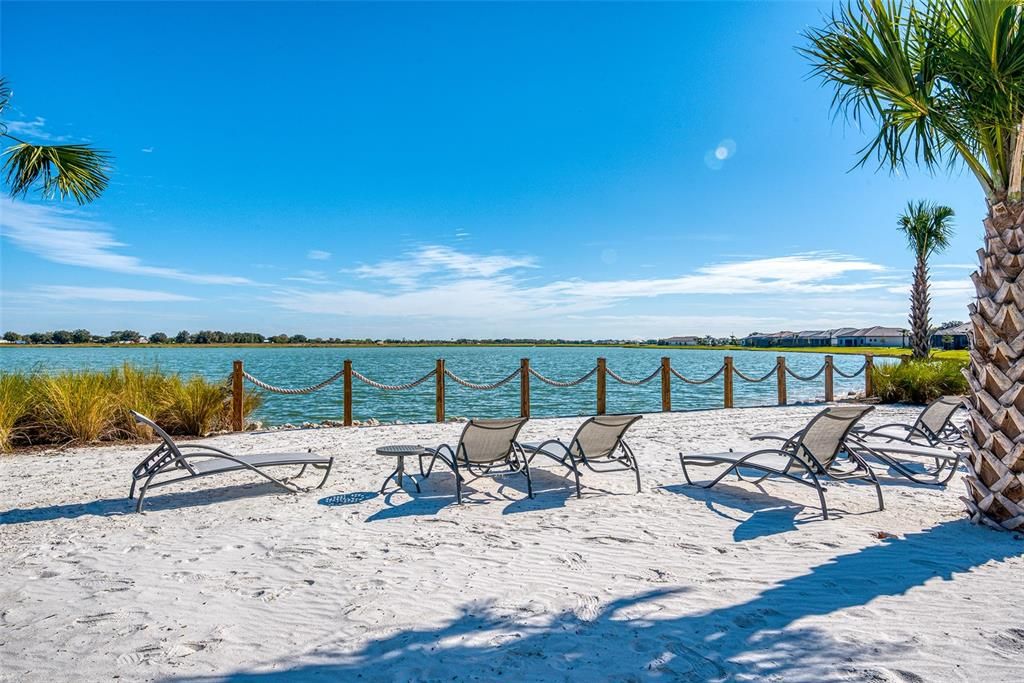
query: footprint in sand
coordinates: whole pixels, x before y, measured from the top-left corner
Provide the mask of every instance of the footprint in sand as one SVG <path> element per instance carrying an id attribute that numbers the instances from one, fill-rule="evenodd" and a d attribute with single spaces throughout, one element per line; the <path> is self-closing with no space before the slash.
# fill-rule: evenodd
<path id="1" fill-rule="evenodd" d="M 160 646 L 147 646 L 133 652 L 123 654 L 116 658 L 116 662 L 120 665 L 137 665 L 142 663 L 154 656 L 160 653 Z"/>
<path id="2" fill-rule="evenodd" d="M 587 562 L 581 554 L 577 552 L 570 552 L 560 556 L 559 559 L 568 569 L 575 571 L 581 571 L 585 569 L 587 565 Z"/>
<path id="3" fill-rule="evenodd" d="M 574 614 L 582 621 L 592 621 L 598 617 L 600 612 L 600 601 L 598 597 L 593 595 L 575 593 L 573 594 L 576 604 L 573 610 Z"/>
<path id="4" fill-rule="evenodd" d="M 108 621 L 115 616 L 115 612 L 105 612 L 91 615 L 87 615 L 76 618 L 75 622 L 81 624 L 96 624 Z"/>

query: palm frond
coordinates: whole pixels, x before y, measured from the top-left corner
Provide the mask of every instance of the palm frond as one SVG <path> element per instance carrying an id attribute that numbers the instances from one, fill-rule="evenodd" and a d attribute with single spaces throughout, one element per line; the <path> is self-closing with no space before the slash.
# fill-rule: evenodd
<path id="1" fill-rule="evenodd" d="M 941 252 L 948 247 L 954 231 L 953 224 L 954 210 L 947 206 L 920 200 L 908 202 L 906 210 L 898 219 L 898 226 L 907 238 L 908 245 L 918 259 L 926 260 L 931 254 Z"/>
<path id="2" fill-rule="evenodd" d="M 105 190 L 109 182 L 108 169 L 109 157 L 107 153 L 84 144 L 44 146 L 20 142 L 3 152 L 7 157 L 2 169 L 6 174 L 6 179 L 11 197 L 24 196 L 34 187 L 39 187 L 44 197 L 51 198 L 57 196 L 63 199 L 71 195 L 80 205 L 93 201 Z"/>
<path id="3" fill-rule="evenodd" d="M 12 93 L 6 78 L 0 76 L 0 113 L 1 115 L 9 104 Z M 0 120 L 0 134 L 6 133 L 7 127 Z"/>
<path id="4" fill-rule="evenodd" d="M 876 157 L 880 166 L 896 170 L 912 161 L 928 168 L 963 163 L 972 171 L 989 196 L 1005 192 L 1013 141 L 1024 110 L 1024 33 L 1021 29 L 1021 0 L 923 0 L 914 4 L 891 0 L 851 0 L 835 11 L 824 27 L 805 32 L 806 46 L 797 49 L 812 63 L 812 73 L 834 88 L 833 109 L 858 125 L 871 123 L 875 133 L 861 151 L 858 166 Z"/>

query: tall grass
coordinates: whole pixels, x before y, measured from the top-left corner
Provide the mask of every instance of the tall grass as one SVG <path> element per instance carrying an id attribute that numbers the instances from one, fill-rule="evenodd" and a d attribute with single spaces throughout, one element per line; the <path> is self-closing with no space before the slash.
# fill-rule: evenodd
<path id="1" fill-rule="evenodd" d="M 130 413 L 132 409 L 154 419 L 172 434 L 201 436 L 229 426 L 231 405 L 227 384 L 210 382 L 200 377 L 183 378 L 175 374 L 165 374 L 156 369 L 143 369 L 126 364 L 120 368 L 107 371 L 78 371 L 53 374 L 0 373 L 0 451 L 9 451 L 13 445 L 85 443 L 107 440 L 145 440 L 153 438 L 149 430 L 136 424 Z M 243 402 L 243 412 L 248 415 L 260 405 L 260 395 L 247 392 Z"/>
<path id="2" fill-rule="evenodd" d="M 200 377 L 193 377 L 184 382 L 177 381 L 166 405 L 165 421 L 174 432 L 203 435 L 227 425 L 228 415 L 226 408 L 231 397 L 226 386 L 211 385 Z"/>
<path id="3" fill-rule="evenodd" d="M 50 440 L 65 443 L 71 442 L 88 443 L 97 441 L 102 437 L 109 437 L 113 428 L 116 409 L 115 397 L 111 389 L 112 374 L 87 371 L 76 371 L 51 375 L 34 376 L 32 384 L 34 399 L 32 404 L 35 420 L 35 427 Z"/>
<path id="4" fill-rule="evenodd" d="M 30 381 L 27 376 L 16 374 L 0 374 L 0 452 L 6 452 L 10 450 L 10 445 L 17 429 L 24 427 L 25 417 L 28 413 L 31 401 Z"/>
<path id="5" fill-rule="evenodd" d="M 968 384 L 962 372 L 967 363 L 953 360 L 922 360 L 874 367 L 872 376 L 875 395 L 883 402 L 888 403 L 900 402 L 924 404 L 944 395 L 960 395 L 968 393 Z"/>

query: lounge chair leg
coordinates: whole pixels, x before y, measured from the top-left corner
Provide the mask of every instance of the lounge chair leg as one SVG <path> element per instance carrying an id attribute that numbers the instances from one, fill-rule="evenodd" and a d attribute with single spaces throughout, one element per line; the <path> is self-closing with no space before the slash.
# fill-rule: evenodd
<path id="1" fill-rule="evenodd" d="M 321 481 L 316 488 L 319 489 L 323 488 L 328 478 L 330 473 L 333 466 L 333 458 L 331 458 L 328 464 L 324 475 Z"/>
<path id="2" fill-rule="evenodd" d="M 462 483 L 462 478 L 459 474 L 457 465 L 454 466 L 455 473 L 457 504 L 462 505 L 462 497 L 461 493 Z"/>
<path id="3" fill-rule="evenodd" d="M 528 497 L 533 500 L 534 495 L 532 487 L 532 480 L 528 465 L 524 463 L 524 470 L 523 470 L 527 480 L 528 492 Z"/>
<path id="4" fill-rule="evenodd" d="M 827 504 L 825 500 L 824 492 L 817 478 L 813 472 L 810 472 L 814 486 L 818 494 L 823 517 L 824 521 L 829 519 Z"/>
<path id="5" fill-rule="evenodd" d="M 680 461 L 685 480 L 688 485 L 695 485 L 689 476 L 687 468 L 685 463 L 685 459 L 682 453 L 680 453 L 679 456 Z"/>
<path id="6" fill-rule="evenodd" d="M 130 490 L 129 495 L 129 499 L 133 499 L 136 486 L 136 480 L 133 479 Z"/>
<path id="7" fill-rule="evenodd" d="M 139 490 L 139 496 L 136 503 L 136 512 L 141 513 L 143 509 L 143 504 L 146 493 L 150 482 L 153 478 L 154 475 L 151 474 L 146 480 L 143 484 Z"/>
<path id="8" fill-rule="evenodd" d="M 878 501 L 878 511 L 884 511 L 884 502 L 881 488 L 876 476 L 869 466 L 865 464 L 870 475 L 871 481 L 875 488 Z"/>

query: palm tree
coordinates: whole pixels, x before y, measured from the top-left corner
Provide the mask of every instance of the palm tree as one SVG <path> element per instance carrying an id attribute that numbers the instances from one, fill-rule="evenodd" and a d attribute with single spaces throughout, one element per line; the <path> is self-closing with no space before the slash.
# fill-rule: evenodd
<path id="1" fill-rule="evenodd" d="M 1024 287 L 1017 279 L 1024 271 L 1024 205 L 1022 191 L 1024 147 L 1024 37 L 1021 0 L 922 0 L 914 5 L 894 0 L 853 0 L 836 9 L 823 27 L 805 32 L 806 46 L 799 49 L 812 62 L 813 72 L 834 87 L 834 108 L 858 126 L 875 131 L 862 151 L 859 165 L 873 158 L 893 172 L 904 169 L 908 161 L 930 169 L 965 165 L 979 182 L 987 201 L 983 250 L 979 251 L 980 266 L 972 276 L 978 300 L 969 307 L 975 342 L 965 374 L 970 385 L 968 438 L 971 454 L 966 480 L 969 496 L 966 501 L 972 520 L 1007 529 L 1024 529 Z"/>
<path id="2" fill-rule="evenodd" d="M 1 170 L 7 173 L 5 179 L 12 197 L 25 196 L 33 187 L 38 187 L 45 198 L 58 196 L 62 199 L 71 196 L 80 204 L 91 202 L 105 190 L 109 181 L 107 170 L 110 155 L 85 144 L 55 145 L 36 145 L 9 134 L 7 125 L 0 121 L 0 137 L 7 138 L 15 143 L 2 153 L 7 157 Z M 12 93 L 5 79 L 0 76 L 0 115 L 9 104 Z"/>
<path id="3" fill-rule="evenodd" d="M 928 259 L 931 254 L 940 252 L 947 248 L 953 232 L 952 228 L 953 208 L 919 201 L 908 203 L 905 213 L 900 216 L 898 224 L 916 258 L 911 296 L 910 322 L 911 332 L 911 346 L 914 359 L 927 359 L 930 351 L 929 282 Z"/>

